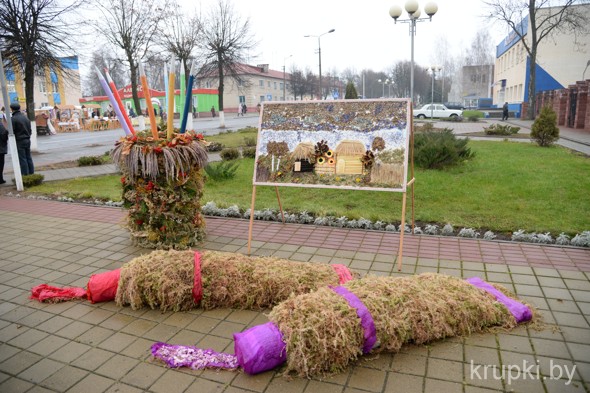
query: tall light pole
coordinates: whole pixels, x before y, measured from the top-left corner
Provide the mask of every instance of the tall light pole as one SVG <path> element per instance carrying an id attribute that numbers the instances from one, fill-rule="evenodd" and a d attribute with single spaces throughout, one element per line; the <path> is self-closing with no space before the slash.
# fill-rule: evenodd
<path id="1" fill-rule="evenodd" d="M 438 6 L 433 2 L 428 2 L 423 9 L 428 16 L 428 18 L 420 18 L 420 14 L 419 5 L 417 0 L 407 0 L 404 7 L 409 17 L 409 19 L 399 21 L 403 23 L 409 23 L 411 40 L 411 69 L 410 92 L 412 104 L 414 103 L 414 37 L 416 33 L 416 22 L 421 22 L 427 20 L 431 21 L 432 17 L 438 10 Z M 390 8 L 389 13 L 394 20 L 395 24 L 402 13 L 402 7 L 395 5 Z"/>
<path id="2" fill-rule="evenodd" d="M 284 58 L 283 71 L 283 101 L 287 100 L 286 99 L 286 60 L 292 57 L 293 56 L 292 54 Z"/>
<path id="3" fill-rule="evenodd" d="M 431 66 L 430 69 L 432 73 L 432 81 L 431 100 L 431 119 L 433 118 L 434 100 L 434 83 L 437 71 L 440 71 L 441 67 L 437 66 Z"/>
<path id="4" fill-rule="evenodd" d="M 332 29 L 328 31 L 319 35 L 306 35 L 303 37 L 313 37 L 318 39 L 318 46 L 319 66 L 319 89 L 320 99 L 324 98 L 323 97 L 322 88 L 322 82 L 321 61 L 321 50 L 320 39 L 323 35 L 331 33 L 335 31 L 335 29 Z"/>
<path id="5" fill-rule="evenodd" d="M 383 84 L 382 87 L 382 98 L 384 98 L 385 97 L 384 92 L 384 86 L 387 84 L 389 84 L 389 79 L 385 79 L 383 82 L 381 79 L 378 79 L 378 82 Z"/>

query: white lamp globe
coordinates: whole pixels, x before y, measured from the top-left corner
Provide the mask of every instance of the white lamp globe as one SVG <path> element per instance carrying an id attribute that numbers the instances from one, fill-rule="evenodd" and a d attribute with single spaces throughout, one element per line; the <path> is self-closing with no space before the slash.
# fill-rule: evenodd
<path id="1" fill-rule="evenodd" d="M 431 17 L 438 11 L 438 7 L 436 3 L 431 1 L 426 4 L 424 8 L 425 13 L 430 17 Z"/>
<path id="2" fill-rule="evenodd" d="M 405 9 L 408 14 L 412 16 L 419 8 L 419 4 L 417 0 L 407 0 L 405 4 Z"/>

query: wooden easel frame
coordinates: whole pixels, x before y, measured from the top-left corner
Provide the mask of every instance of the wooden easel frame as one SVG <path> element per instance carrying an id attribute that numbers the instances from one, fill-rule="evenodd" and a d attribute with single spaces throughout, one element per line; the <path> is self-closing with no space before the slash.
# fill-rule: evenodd
<path id="1" fill-rule="evenodd" d="M 403 256 L 403 243 L 405 231 L 407 196 L 408 188 L 411 188 L 411 233 L 414 234 L 415 220 L 415 198 L 414 185 L 415 181 L 414 170 L 414 132 L 413 109 L 410 104 L 409 115 L 410 123 L 409 148 L 409 153 L 408 162 L 410 169 L 410 179 L 407 181 L 405 189 L 402 193 L 401 229 L 399 240 L 398 254 L 397 261 L 398 271 L 401 271 Z M 249 223 L 247 247 L 247 254 L 251 255 L 251 246 L 253 229 L 256 194 L 256 189 L 257 185 L 253 183 Z M 279 192 L 277 185 L 274 185 L 283 224 L 285 224 L 285 219 Z"/>

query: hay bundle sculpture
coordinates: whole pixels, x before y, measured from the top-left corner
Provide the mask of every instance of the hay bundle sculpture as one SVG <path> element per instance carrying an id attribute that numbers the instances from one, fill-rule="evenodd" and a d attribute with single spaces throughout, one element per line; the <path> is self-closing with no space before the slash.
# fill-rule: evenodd
<path id="1" fill-rule="evenodd" d="M 205 237 L 205 222 L 201 214 L 200 200 L 202 195 L 203 183 L 202 169 L 207 165 L 206 143 L 202 135 L 191 132 L 181 133 L 172 133 L 169 138 L 163 132 L 158 139 L 139 131 L 136 135 L 123 137 L 116 144 L 112 154 L 113 160 L 123 173 L 122 179 L 124 207 L 128 208 L 127 225 L 134 244 L 148 248 L 171 249 L 186 249 L 194 246 Z"/>
<path id="2" fill-rule="evenodd" d="M 484 331 L 494 326 L 509 328 L 532 318 L 532 312 L 527 306 L 507 296 L 502 288 L 497 288 L 475 277 L 465 280 L 440 274 L 427 273 L 419 275 L 401 278 L 368 276 L 359 280 L 353 280 L 342 286 L 321 288 L 314 292 L 291 297 L 274 308 L 269 315 L 270 322 L 234 334 L 235 357 L 227 368 L 242 367 L 247 374 L 255 374 L 272 369 L 286 362 L 285 373 L 293 373 L 303 377 L 321 376 L 343 371 L 349 364 L 363 354 L 382 351 L 397 352 L 406 343 L 422 344 L 434 340 Z M 152 354 L 172 367 L 188 366 L 195 368 L 208 367 L 202 360 L 198 348 L 157 343 L 152 346 Z M 212 361 L 209 366 L 222 367 Z M 228 359 L 229 354 L 216 354 Z"/>
<path id="3" fill-rule="evenodd" d="M 115 300 L 118 306 L 131 306 L 134 310 L 144 307 L 159 308 L 163 311 L 185 311 L 199 306 L 205 309 L 221 308 L 260 309 L 271 307 L 293 295 L 309 292 L 321 287 L 347 282 L 353 278 L 351 272 L 343 265 L 312 264 L 268 257 L 250 257 L 235 253 L 207 251 L 201 253 L 190 250 L 180 251 L 171 250 L 165 251 L 160 250 L 135 258 L 119 269 L 91 276 L 86 288 L 58 288 L 43 284 L 32 289 L 32 298 L 44 302 L 55 302 L 78 298 L 82 299 L 86 298 L 94 303 Z"/>

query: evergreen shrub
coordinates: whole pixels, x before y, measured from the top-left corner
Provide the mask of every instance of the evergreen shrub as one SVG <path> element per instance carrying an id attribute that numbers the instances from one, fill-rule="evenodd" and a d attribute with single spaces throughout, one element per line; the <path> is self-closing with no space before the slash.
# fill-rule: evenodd
<path id="1" fill-rule="evenodd" d="M 414 160 L 416 165 L 425 169 L 442 169 L 449 166 L 457 165 L 465 161 L 474 157 L 475 153 L 467 146 L 469 139 L 458 139 L 453 133 L 451 129 L 445 129 L 441 132 L 436 131 L 416 132 L 414 139 Z"/>
<path id="2" fill-rule="evenodd" d="M 236 148 L 227 148 L 223 150 L 222 150 L 220 154 L 221 158 L 225 161 L 234 160 L 240 158 L 240 153 L 238 149 Z"/>
<path id="3" fill-rule="evenodd" d="M 546 147 L 550 146 L 559 139 L 559 129 L 557 126 L 557 119 L 556 114 L 550 107 L 543 107 L 539 116 L 533 123 L 531 130 L 530 136 L 539 146 Z"/>

